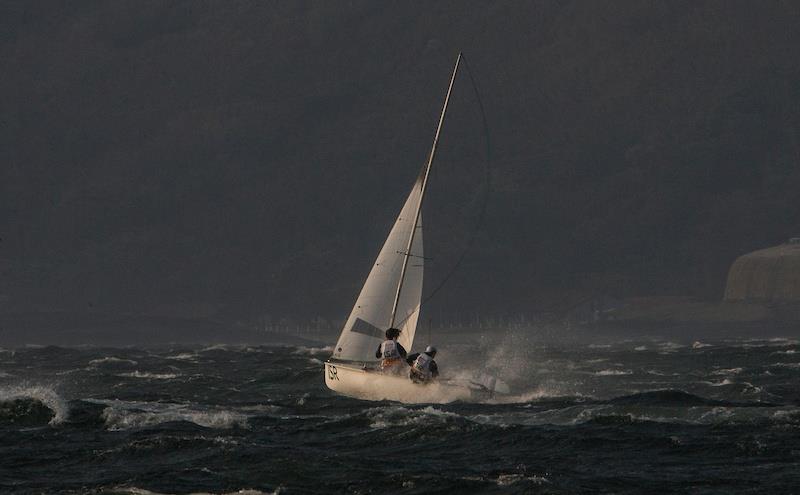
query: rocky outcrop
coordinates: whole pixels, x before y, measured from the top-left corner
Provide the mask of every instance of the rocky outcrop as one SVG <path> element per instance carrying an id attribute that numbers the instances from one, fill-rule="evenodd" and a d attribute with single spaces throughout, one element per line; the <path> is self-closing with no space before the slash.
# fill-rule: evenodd
<path id="1" fill-rule="evenodd" d="M 749 253 L 740 257 L 734 262 L 729 271 L 725 293 L 725 299 L 729 301 L 788 302 L 800 302 L 800 243 L 793 239 L 789 243 Z"/>

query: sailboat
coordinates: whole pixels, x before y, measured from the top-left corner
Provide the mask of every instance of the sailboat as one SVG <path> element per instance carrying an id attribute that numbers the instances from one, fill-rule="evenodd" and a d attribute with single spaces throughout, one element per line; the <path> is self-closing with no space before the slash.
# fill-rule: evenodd
<path id="1" fill-rule="evenodd" d="M 384 339 L 385 329 L 395 327 L 401 330 L 398 341 L 405 349 L 412 350 L 421 305 L 424 265 L 422 206 L 443 123 L 462 57 L 459 53 L 452 73 L 428 160 L 416 180 L 365 282 L 338 340 L 331 356 L 324 366 L 325 384 L 332 390 L 343 395 L 370 400 L 393 400 L 403 402 L 446 402 L 472 399 L 476 394 L 483 395 L 509 391 L 501 381 L 486 376 L 460 382 L 454 380 L 439 379 L 424 385 L 412 383 L 406 375 L 383 374 L 378 368 L 374 352 Z"/>

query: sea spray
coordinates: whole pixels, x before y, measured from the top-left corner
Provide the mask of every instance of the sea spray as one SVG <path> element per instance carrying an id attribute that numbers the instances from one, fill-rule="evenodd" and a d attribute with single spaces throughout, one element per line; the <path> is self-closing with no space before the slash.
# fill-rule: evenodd
<path id="1" fill-rule="evenodd" d="M 52 412 L 52 418 L 47 422 L 51 425 L 56 425 L 61 423 L 68 418 L 69 410 L 67 403 L 56 390 L 54 386 L 49 385 L 33 384 L 24 383 L 19 385 L 0 387 L 0 403 L 7 403 L 25 401 L 41 404 Z"/>

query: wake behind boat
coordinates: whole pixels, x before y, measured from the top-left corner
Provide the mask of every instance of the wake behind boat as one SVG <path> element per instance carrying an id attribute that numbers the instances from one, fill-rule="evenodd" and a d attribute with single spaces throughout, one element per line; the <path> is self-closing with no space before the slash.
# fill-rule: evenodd
<path id="1" fill-rule="evenodd" d="M 374 353 L 383 340 L 385 329 L 396 328 L 401 331 L 397 341 L 404 349 L 412 349 L 421 303 L 424 267 L 423 233 L 421 211 L 431 169 L 450 97 L 462 58 L 460 52 L 452 73 L 429 157 L 418 177 L 365 282 L 329 360 L 325 364 L 325 383 L 332 390 L 343 395 L 370 400 L 392 400 L 409 403 L 446 402 L 489 397 L 496 393 L 509 393 L 508 387 L 502 382 L 486 375 L 477 375 L 469 379 L 459 380 L 444 377 L 422 384 L 412 382 L 409 378 L 407 366 L 398 374 L 382 372 L 376 360 Z"/>

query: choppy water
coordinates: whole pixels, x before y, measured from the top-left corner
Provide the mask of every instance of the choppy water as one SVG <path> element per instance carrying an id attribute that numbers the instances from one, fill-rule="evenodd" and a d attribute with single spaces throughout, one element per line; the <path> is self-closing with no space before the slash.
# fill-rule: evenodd
<path id="1" fill-rule="evenodd" d="M 323 386 L 322 363 L 330 348 L 218 346 L 203 348 L 26 348 L 0 351 L 0 493 L 226 493 L 249 489 L 254 493 L 791 493 L 800 492 L 800 344 L 788 339 L 693 342 L 633 341 L 599 345 L 534 345 L 518 334 L 498 345 L 472 344 L 442 346 L 438 360 L 445 374 L 469 369 L 468 363 L 485 363 L 513 386 L 514 396 L 487 402 L 418 405 L 365 402 L 333 395 Z"/>

